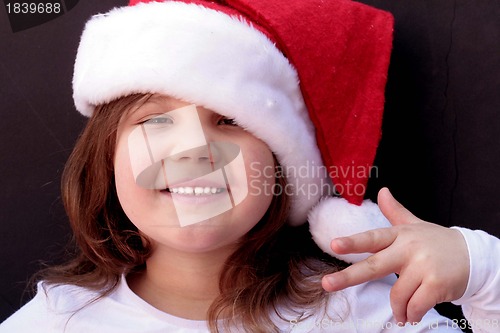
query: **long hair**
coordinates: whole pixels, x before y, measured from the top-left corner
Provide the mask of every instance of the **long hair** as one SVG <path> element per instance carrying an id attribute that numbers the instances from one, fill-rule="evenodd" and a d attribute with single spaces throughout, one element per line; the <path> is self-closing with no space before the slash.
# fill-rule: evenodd
<path id="1" fill-rule="evenodd" d="M 321 277 L 344 268 L 346 264 L 337 260 L 322 252 L 312 240 L 307 224 L 299 227 L 291 227 L 286 223 L 289 209 L 290 198 L 284 194 L 279 196 L 275 195 L 267 212 L 258 224 L 244 237 L 236 251 L 227 260 L 219 281 L 220 295 L 209 309 L 208 316 L 211 331 L 220 333 L 220 329 L 230 332 L 232 327 L 243 327 L 245 332 L 277 332 L 276 320 L 283 320 L 287 323 L 304 320 L 314 313 L 318 313 L 327 306 L 328 295 L 321 286 Z M 287 181 L 281 176 L 276 179 L 278 188 L 284 189 Z"/>
<path id="2" fill-rule="evenodd" d="M 137 229 L 129 220 L 120 206 L 116 192 L 114 178 L 114 155 L 118 125 L 122 116 L 148 99 L 150 95 L 131 95 L 104 105 L 98 106 L 78 139 L 74 149 L 67 162 L 62 176 L 61 189 L 62 200 L 69 220 L 73 235 L 74 257 L 65 264 L 49 268 L 41 272 L 41 278 L 49 284 L 70 284 L 107 292 L 111 291 L 118 283 L 121 275 L 143 265 L 150 252 L 148 241 L 140 235 Z"/>
<path id="3" fill-rule="evenodd" d="M 151 95 L 135 94 L 97 107 L 77 142 L 64 170 L 62 178 L 62 198 L 73 233 L 74 255 L 67 263 L 43 270 L 39 276 L 49 285 L 71 284 L 99 291 L 101 298 L 114 290 L 123 274 L 144 269 L 145 263 L 151 252 L 151 243 L 142 235 L 128 218 L 121 207 L 116 193 L 113 167 L 118 125 L 122 116 L 146 101 Z M 252 332 L 270 332 L 278 330 L 272 319 L 284 309 L 300 309 L 298 316 L 325 304 L 327 297 L 321 286 L 321 276 L 339 269 L 341 263 L 321 252 L 312 241 L 306 227 L 292 228 L 286 224 L 290 202 L 289 196 L 283 193 L 274 196 L 266 214 L 252 230 L 243 237 L 234 253 L 228 258 L 220 275 L 219 282 L 220 295 L 212 304 L 207 315 L 211 331 L 219 333 L 220 329 L 239 325 Z M 279 176 L 275 181 L 284 189 L 287 181 Z"/>

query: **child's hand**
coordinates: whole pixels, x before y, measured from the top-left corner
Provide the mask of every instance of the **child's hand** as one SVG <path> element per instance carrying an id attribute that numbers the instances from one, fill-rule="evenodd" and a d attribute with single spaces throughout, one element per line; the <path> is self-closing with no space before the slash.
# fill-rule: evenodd
<path id="1" fill-rule="evenodd" d="M 396 273 L 400 275 L 398 280 L 391 289 L 390 298 L 395 319 L 400 323 L 420 321 L 427 311 L 439 303 L 456 300 L 462 296 L 466 288 L 469 275 L 469 259 L 467 245 L 459 231 L 423 221 L 417 218 L 392 197 L 388 189 L 384 188 L 379 192 L 378 201 L 380 209 L 394 227 L 373 230 L 351 236 L 334 239 L 331 244 L 332 251 L 340 254 L 370 252 L 375 254 L 343 270 L 324 277 L 322 283 L 325 290 L 331 292 Z"/>

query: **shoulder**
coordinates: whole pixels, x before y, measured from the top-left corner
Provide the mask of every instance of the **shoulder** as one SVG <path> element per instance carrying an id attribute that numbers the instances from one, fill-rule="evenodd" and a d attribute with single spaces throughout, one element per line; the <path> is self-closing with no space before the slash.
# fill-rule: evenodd
<path id="1" fill-rule="evenodd" d="M 54 332 L 61 331 L 71 315 L 94 300 L 98 297 L 98 293 L 85 288 L 69 285 L 49 285 L 43 282 L 39 282 L 37 286 L 37 293 L 30 301 L 0 325 L 0 333 L 9 332 L 29 332 L 33 331 L 40 332 Z"/>
<path id="2" fill-rule="evenodd" d="M 36 297 L 39 296 L 45 301 L 48 308 L 55 313 L 73 312 L 79 310 L 83 307 L 97 300 L 101 295 L 101 293 L 87 288 L 78 286 L 65 284 L 63 285 L 52 285 L 42 282 L 38 284 L 38 289 Z"/>
<path id="3" fill-rule="evenodd" d="M 78 333 L 97 332 L 114 333 L 160 332 L 174 332 L 207 333 L 208 329 L 204 321 L 195 321 L 174 317 L 154 308 L 136 295 L 130 290 L 123 276 L 121 281 L 113 291 L 104 295 L 99 292 L 71 285 L 50 285 L 42 283 L 38 283 L 38 291 L 35 297 L 28 303 L 0 325 L 0 333 L 24 332 L 51 333 L 65 332 Z"/>

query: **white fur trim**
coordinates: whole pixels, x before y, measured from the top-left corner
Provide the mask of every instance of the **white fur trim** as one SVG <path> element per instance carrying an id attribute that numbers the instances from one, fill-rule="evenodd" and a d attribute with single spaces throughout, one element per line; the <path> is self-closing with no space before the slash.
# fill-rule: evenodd
<path id="1" fill-rule="evenodd" d="M 281 165 L 288 169 L 287 180 L 294 189 L 286 191 L 292 195 L 291 225 L 305 223 L 307 212 L 321 197 L 328 178 L 322 176 L 304 177 L 298 175 L 298 170 L 313 167 L 317 168 L 323 165 L 315 139 L 313 126 L 309 119 L 300 90 L 296 70 L 267 37 L 242 19 L 196 5 L 172 1 L 165 1 L 114 9 L 107 14 L 94 16 L 87 24 L 83 33 L 76 60 L 73 83 L 75 105 L 82 114 L 90 116 L 96 106 L 133 93 L 160 93 L 203 106 L 235 119 L 237 123 L 265 142 L 276 155 Z"/>
<path id="2" fill-rule="evenodd" d="M 365 200 L 361 206 L 358 206 L 348 203 L 345 199 L 332 197 L 323 199 L 313 208 L 309 214 L 309 218 L 310 230 L 314 240 L 323 251 L 335 257 L 350 263 L 358 262 L 365 259 L 372 254 L 368 253 L 340 255 L 333 252 L 329 246 L 333 238 L 348 236 L 365 231 L 379 228 L 390 227 L 390 223 L 384 216 L 377 205 L 369 200 Z"/>

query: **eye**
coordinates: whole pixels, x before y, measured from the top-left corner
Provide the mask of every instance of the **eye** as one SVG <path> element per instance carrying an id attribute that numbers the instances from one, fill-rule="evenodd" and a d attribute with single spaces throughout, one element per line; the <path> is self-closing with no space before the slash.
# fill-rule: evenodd
<path id="1" fill-rule="evenodd" d="M 220 125 L 237 126 L 239 125 L 235 122 L 235 120 L 231 118 L 222 117 L 218 120 L 217 125 Z"/>
<path id="2" fill-rule="evenodd" d="M 160 115 L 146 120 L 141 123 L 141 124 L 148 125 L 162 125 L 173 124 L 173 122 L 172 118 L 165 115 Z"/>

